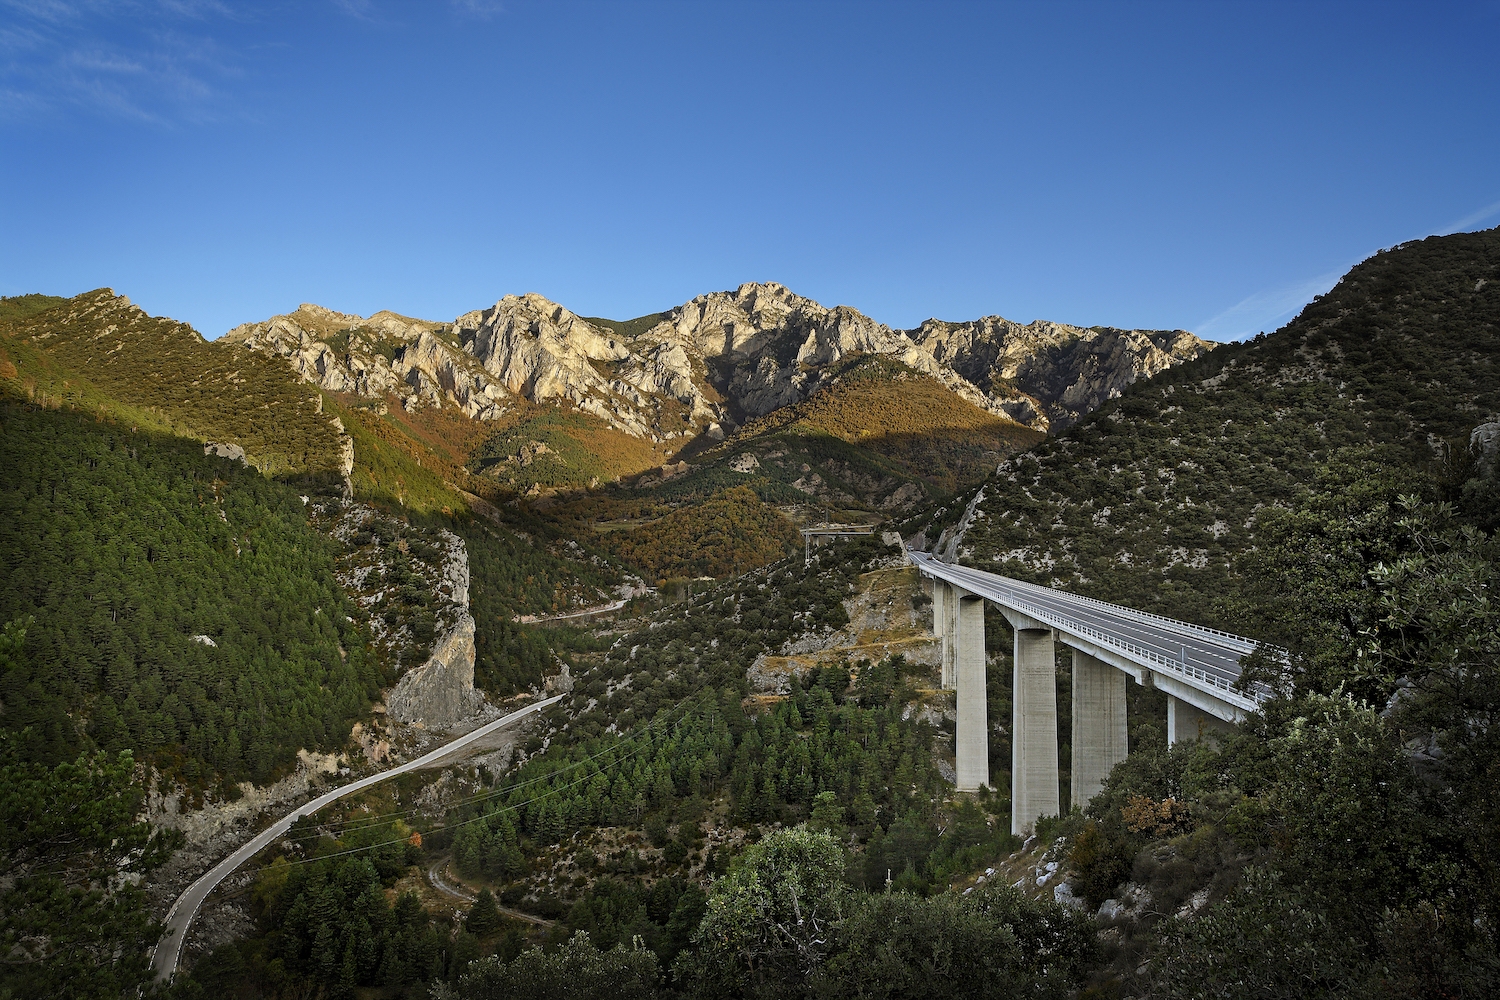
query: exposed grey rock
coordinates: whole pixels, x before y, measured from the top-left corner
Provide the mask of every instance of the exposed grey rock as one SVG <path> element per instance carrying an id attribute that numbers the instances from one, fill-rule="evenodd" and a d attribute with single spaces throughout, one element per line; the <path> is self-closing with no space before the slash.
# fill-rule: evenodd
<path id="1" fill-rule="evenodd" d="M 301 377 L 330 391 L 397 400 L 405 410 L 455 407 L 473 419 L 496 419 L 517 400 L 567 402 L 632 436 L 662 444 L 680 436 L 720 440 L 741 421 L 804 400 L 822 385 L 840 361 L 857 354 L 884 355 L 932 377 L 975 406 L 1040 430 L 1065 427 L 1139 378 L 1211 347 L 1184 331 L 1133 331 L 1077 327 L 1039 321 L 1024 326 L 993 316 L 958 324 L 930 320 L 914 331 L 897 331 L 847 306 L 826 307 L 774 283 L 745 283 L 735 290 L 709 293 L 669 311 L 661 322 L 629 341 L 538 294 L 507 295 L 491 307 L 466 313 L 450 324 L 414 320 L 384 311 L 366 319 L 305 303 L 293 313 L 238 327 L 224 339 L 285 357 Z M 687 430 L 680 429 L 675 416 L 685 411 Z"/>
<path id="2" fill-rule="evenodd" d="M 1062 881 L 1055 886 L 1053 892 L 1054 900 L 1059 904 L 1072 910 L 1086 910 L 1086 904 L 1082 898 L 1076 895 L 1072 886 L 1068 881 Z"/>
<path id="3" fill-rule="evenodd" d="M 1495 474 L 1497 467 L 1500 463 L 1500 421 L 1491 421 L 1479 425 L 1472 432 L 1470 438 L 1470 447 L 1476 456 L 1477 469 L 1482 477 Z"/>
<path id="4" fill-rule="evenodd" d="M 995 315 L 957 324 L 929 319 L 911 336 L 940 362 L 949 366 L 987 394 L 995 395 L 1008 383 L 1028 396 L 1055 432 L 1066 428 L 1107 400 L 1117 396 L 1138 378 L 1151 376 L 1176 363 L 1198 357 L 1214 346 L 1185 331 L 1158 331 L 1085 328 L 1039 320 L 1023 326 Z M 1019 404 L 1012 414 L 1019 422 L 1034 424 Z"/>
<path id="5" fill-rule="evenodd" d="M 564 662 L 561 665 L 560 674 L 550 675 L 543 678 L 545 692 L 549 695 L 561 693 L 570 693 L 574 686 L 574 681 L 570 674 L 570 669 L 568 664 Z"/>
<path id="6" fill-rule="evenodd" d="M 237 444 L 208 442 L 204 444 L 204 456 L 212 455 L 241 462 L 243 464 L 248 464 L 246 453 L 243 447 Z"/>
<path id="7" fill-rule="evenodd" d="M 446 728 L 457 724 L 477 712 L 484 704 L 484 697 L 473 685 L 475 658 L 473 618 L 465 611 L 456 626 L 444 634 L 425 663 L 403 675 L 386 699 L 387 710 L 391 718 L 410 724 L 421 724 L 430 728 Z"/>

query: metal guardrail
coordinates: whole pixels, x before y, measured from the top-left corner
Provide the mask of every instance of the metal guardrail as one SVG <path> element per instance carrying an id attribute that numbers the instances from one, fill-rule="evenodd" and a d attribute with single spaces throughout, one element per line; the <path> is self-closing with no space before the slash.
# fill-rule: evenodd
<path id="1" fill-rule="evenodd" d="M 1232 633 L 1175 619 L 1154 613 L 1119 605 L 1082 595 L 1068 593 L 1070 598 L 1131 616 L 1147 619 L 1167 624 L 1173 627 L 1219 637 L 1230 640 L 1232 645 L 1245 647 L 1246 652 L 1252 651 L 1260 645 L 1257 641 Z M 1014 581 L 1019 585 L 1033 588 L 1045 592 L 1049 589 L 1022 581 Z"/>

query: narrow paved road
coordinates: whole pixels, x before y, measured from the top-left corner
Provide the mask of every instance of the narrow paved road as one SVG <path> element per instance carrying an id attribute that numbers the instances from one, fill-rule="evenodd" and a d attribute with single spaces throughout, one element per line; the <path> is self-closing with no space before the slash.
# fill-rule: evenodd
<path id="1" fill-rule="evenodd" d="M 428 881 L 437 890 L 472 904 L 478 898 L 464 888 L 447 881 L 451 875 L 447 872 L 448 859 L 441 859 L 428 869 Z M 495 909 L 503 915 L 544 927 L 552 927 L 556 922 L 535 915 L 501 905 L 497 901 Z"/>
<path id="2" fill-rule="evenodd" d="M 564 696 L 559 695 L 538 702 L 489 723 L 422 756 L 390 769 L 367 776 L 333 790 L 293 810 L 249 841 L 192 884 L 173 904 L 166 917 L 163 934 L 154 951 L 152 963 L 158 982 L 169 982 L 175 972 L 189 927 L 205 898 L 220 882 L 261 850 L 287 833 L 294 822 L 302 816 L 310 815 L 333 801 L 398 775 L 424 767 L 495 731 L 557 702 Z"/>

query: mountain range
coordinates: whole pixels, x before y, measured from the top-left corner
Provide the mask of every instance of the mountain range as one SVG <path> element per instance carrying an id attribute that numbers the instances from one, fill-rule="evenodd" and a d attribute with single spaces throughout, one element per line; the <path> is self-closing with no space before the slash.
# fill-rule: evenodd
<path id="1" fill-rule="evenodd" d="M 543 689 L 565 698 L 514 743 L 304 820 L 267 865 L 205 911 L 186 952 L 195 989 L 248 995 L 401 989 L 444 978 L 466 997 L 468 958 L 517 948 L 583 930 L 601 947 L 642 942 L 680 986 L 714 957 L 703 920 L 785 838 L 824 844 L 855 909 L 836 929 L 846 971 L 890 953 L 888 907 L 922 946 L 874 974 L 919 976 L 963 920 L 1001 901 L 1010 929 L 979 932 L 964 964 L 985 962 L 1018 926 L 1068 928 L 1069 941 L 1012 949 L 1065 956 L 1059 995 L 1190 996 L 1213 974 L 1296 995 L 1317 962 L 1334 995 L 1492 995 L 1496 883 L 1492 854 L 1497 640 L 1493 593 L 1500 505 L 1500 229 L 1408 243 L 1370 257 L 1276 333 L 1212 348 L 1187 334 L 979 320 L 894 331 L 845 306 L 827 310 L 776 285 L 746 285 L 631 321 L 581 317 L 537 295 L 510 296 L 449 323 L 303 307 L 210 341 L 109 291 L 0 299 L 0 761 L 20 795 L 7 797 L 6 931 L 56 920 L 59 936 L 24 938 L 42 961 L 5 968 L 0 986 L 37 996 L 150 945 L 145 917 L 253 832 L 266 810 L 303 804 L 325 772 L 370 773 L 453 723 Z M 953 697 L 937 681 L 929 607 L 901 546 L 1285 645 L 1286 694 L 1220 745 L 1164 742 L 1162 692 L 1128 686 L 1129 756 L 1086 812 L 1049 819 L 1031 848 L 1006 832 L 1012 674 L 1004 619 L 988 622 L 991 792 L 952 792 Z M 78 860 L 50 802 L 114 802 L 102 844 L 133 845 L 151 829 L 187 833 L 184 849 L 133 851 L 141 872 Z M 455 936 L 446 877 L 556 928 L 488 931 L 480 902 Z M 803 555 L 795 527 L 821 517 L 883 521 L 882 532 Z M 1067 787 L 1070 673 L 1060 661 L 1058 752 Z M 94 918 L 94 884 L 114 884 L 121 921 Z M 601 604 L 614 619 L 537 622 Z M 119 838 L 144 798 L 150 822 Z M 52 943 L 92 940 L 86 961 Z"/>
<path id="2" fill-rule="evenodd" d="M 930 320 L 914 331 L 894 330 L 845 305 L 828 309 L 773 282 L 703 295 L 666 312 L 626 321 L 586 319 L 538 294 L 508 295 L 489 308 L 468 312 L 448 324 L 414 320 L 384 311 L 364 319 L 306 303 L 293 313 L 235 327 L 223 341 L 285 356 L 302 378 L 327 390 L 375 398 L 393 397 L 407 410 L 453 406 L 473 419 L 499 420 L 519 402 L 565 401 L 617 430 L 676 451 L 701 435 L 716 441 L 751 419 L 806 399 L 820 388 L 830 367 L 854 355 L 882 355 L 935 379 L 970 404 L 1038 430 L 1061 430 L 1135 380 L 1206 352 L 1211 346 L 1185 332 L 1083 328 L 1039 320 L 1024 326 L 993 316 L 959 324 Z"/>

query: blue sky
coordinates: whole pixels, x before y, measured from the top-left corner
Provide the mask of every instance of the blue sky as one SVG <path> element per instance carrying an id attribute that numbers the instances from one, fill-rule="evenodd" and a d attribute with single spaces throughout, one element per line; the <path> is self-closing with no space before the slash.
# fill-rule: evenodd
<path id="1" fill-rule="evenodd" d="M 630 318 L 747 281 L 776 280 L 827 305 L 848 304 L 896 327 L 983 315 L 1194 331 L 1221 340 L 1273 329 L 1354 263 L 1381 248 L 1429 234 L 1500 225 L 1500 4 L 541 3 L 354 0 L 243 4 L 212 0 L 0 0 L 0 294 L 116 288 L 152 312 L 189 321 L 209 337 L 310 301 L 364 315 L 382 308 L 442 320 L 510 294 L 536 290 L 583 314 Z"/>

